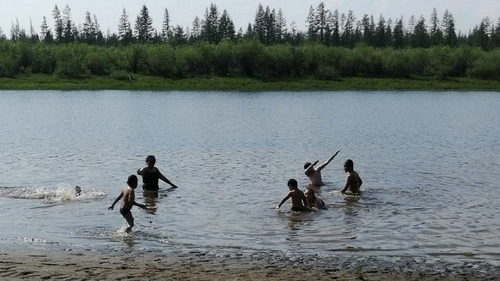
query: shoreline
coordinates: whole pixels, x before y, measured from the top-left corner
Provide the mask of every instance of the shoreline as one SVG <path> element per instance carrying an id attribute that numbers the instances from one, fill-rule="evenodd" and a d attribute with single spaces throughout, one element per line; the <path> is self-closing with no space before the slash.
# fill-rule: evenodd
<path id="1" fill-rule="evenodd" d="M 52 75 L 32 74 L 34 75 L 21 75 L 15 78 L 0 78 L 0 90 L 153 90 L 176 91 L 425 91 L 429 90 L 440 91 L 500 91 L 500 81 L 465 78 L 452 78 L 445 80 L 441 80 L 430 77 L 417 77 L 409 79 L 379 78 L 363 78 L 357 77 L 343 78 L 338 81 L 320 80 L 306 77 L 266 78 L 232 77 L 219 77 L 215 76 L 177 79 L 167 79 L 159 77 L 133 74 L 133 80 L 119 80 L 108 77 L 91 77 L 79 79 L 67 79 Z"/>
<path id="2" fill-rule="evenodd" d="M 180 249 L 170 246 L 152 250 L 114 249 L 79 249 L 73 250 L 35 249 L 18 246 L 14 248 L 10 246 L 4 247 L 0 250 L 0 280 L 62 280 L 109 280 L 113 279 L 148 280 L 293 280 L 407 280 L 500 280 L 500 267 L 478 260 L 467 259 L 453 263 L 443 261 L 439 258 L 366 256 L 334 255 L 322 257 L 317 255 L 297 255 L 291 256 L 286 253 L 248 251 L 244 249 L 232 250 L 222 249 L 186 248 Z"/>

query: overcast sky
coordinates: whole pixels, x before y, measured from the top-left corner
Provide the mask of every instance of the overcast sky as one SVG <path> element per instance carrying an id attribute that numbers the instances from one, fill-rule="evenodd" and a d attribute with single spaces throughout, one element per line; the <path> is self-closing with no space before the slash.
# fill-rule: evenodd
<path id="1" fill-rule="evenodd" d="M 238 30 L 240 26 L 245 30 L 249 22 L 253 24 L 255 13 L 259 3 L 272 9 L 282 9 L 288 24 L 295 22 L 298 30 L 305 30 L 305 22 L 310 6 L 316 7 L 321 1 L 289 0 L 163 0 L 69 0 L 63 1 L 55 0 L 0 0 L 0 26 L 5 34 L 9 37 L 12 24 L 17 18 L 21 26 L 29 32 L 30 18 L 35 29 L 39 33 L 43 15 L 47 18 L 49 26 L 53 28 L 52 12 L 55 5 L 62 11 L 67 4 L 72 10 L 72 19 L 78 24 L 83 24 L 86 11 L 96 15 L 105 34 L 108 28 L 113 32 L 117 32 L 117 26 L 124 7 L 127 11 L 132 26 L 143 4 L 147 6 L 153 19 L 153 26 L 160 31 L 165 7 L 169 10 L 172 25 L 180 25 L 191 28 L 193 20 L 196 15 L 202 19 L 206 8 L 212 3 L 216 4 L 221 13 L 225 8 L 232 18 Z M 432 10 L 436 7 L 440 20 L 446 8 L 455 16 L 457 30 L 468 32 L 470 28 L 480 23 L 483 18 L 487 16 L 496 24 L 500 15 L 500 0 L 324 0 L 327 9 L 332 10 L 338 9 L 340 13 L 347 13 L 351 9 L 358 20 L 365 14 L 373 15 L 377 21 L 381 13 L 387 19 L 393 19 L 403 16 L 405 23 L 412 14 L 417 18 L 422 14 L 428 23 Z"/>

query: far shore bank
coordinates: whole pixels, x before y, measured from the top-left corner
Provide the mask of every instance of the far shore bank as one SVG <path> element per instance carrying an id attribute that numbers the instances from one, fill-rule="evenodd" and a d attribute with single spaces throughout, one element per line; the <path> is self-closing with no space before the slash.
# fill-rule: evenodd
<path id="1" fill-rule="evenodd" d="M 285 280 L 291 281 L 300 280 L 383 280 L 387 281 L 404 280 L 499 280 L 500 276 L 499 268 L 479 260 L 468 260 L 451 263 L 442 262 L 439 258 L 429 259 L 421 257 L 346 256 L 339 254 L 326 257 L 315 256 L 291 257 L 280 254 L 235 252 L 231 253 L 215 253 L 210 250 L 195 249 L 158 251 L 117 249 L 106 251 L 96 249 L 55 251 L 38 249 L 18 248 L 16 250 L 0 249 L 0 280 L 7 280 L 132 280 L 268 280 L 272 281 Z"/>
<path id="2" fill-rule="evenodd" d="M 107 77 L 90 77 L 78 79 L 63 78 L 53 75 L 24 75 L 13 78 L 0 78 L 0 90 L 139 90 L 192 91 L 352 91 L 405 91 L 409 90 L 468 91 L 500 91 L 500 81 L 465 78 L 452 78 L 443 80 L 430 77 L 418 77 L 410 79 L 376 78 L 362 78 L 356 77 L 339 79 L 338 81 L 322 80 L 311 78 L 259 78 L 237 77 L 202 77 L 178 79 L 167 79 L 155 76 L 133 75 L 119 79 Z"/>

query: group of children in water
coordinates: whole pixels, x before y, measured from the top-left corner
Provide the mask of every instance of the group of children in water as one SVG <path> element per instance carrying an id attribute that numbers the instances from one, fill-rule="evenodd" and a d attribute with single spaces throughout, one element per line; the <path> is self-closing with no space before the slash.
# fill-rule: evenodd
<path id="1" fill-rule="evenodd" d="M 278 210 L 287 200 L 291 198 L 291 210 L 300 212 L 305 211 L 314 211 L 320 209 L 327 209 L 325 202 L 315 196 L 314 187 L 319 187 L 323 185 L 321 174 L 321 170 L 329 164 L 340 151 L 338 150 L 326 161 L 317 167 L 318 160 L 313 163 L 307 162 L 304 164 L 305 174 L 310 179 L 309 188 L 303 193 L 298 187 L 297 181 L 294 179 L 290 179 L 287 184 L 290 192 L 280 202 L 277 207 Z M 359 194 L 362 181 L 357 172 L 354 171 L 354 165 L 352 159 L 347 159 L 344 164 L 344 170 L 348 175 L 345 186 L 341 191 L 341 193 Z"/>
<path id="2" fill-rule="evenodd" d="M 282 199 L 277 208 L 279 209 L 287 200 L 291 198 L 291 211 L 311 211 L 319 209 L 326 209 L 326 205 L 324 201 L 316 197 L 313 188 L 308 188 L 304 193 L 298 187 L 296 179 L 290 179 L 287 184 L 290 191 L 286 197 Z M 134 225 L 134 219 L 132 215 L 131 210 L 134 205 L 143 209 L 147 209 L 146 205 L 135 202 L 135 190 L 138 185 L 138 179 L 136 175 L 130 175 L 127 180 L 127 185 L 108 209 L 113 210 L 116 203 L 121 200 L 120 212 L 127 222 L 128 226 L 125 231 L 129 233 Z M 142 176 L 143 184 L 143 189 L 145 193 L 149 192 L 157 195 L 159 188 L 158 183 L 160 179 L 169 184 L 173 189 L 178 187 L 167 179 L 155 166 L 156 160 L 153 155 L 149 155 L 146 159 L 147 166 L 142 168 L 138 169 L 137 174 Z M 323 185 L 321 174 L 321 170 L 329 164 L 340 151 L 339 149 L 326 161 L 317 167 L 318 160 L 313 163 L 306 162 L 304 166 L 306 176 L 309 178 L 311 187 L 319 187 Z M 345 186 L 341 191 L 343 193 L 359 194 L 362 181 L 358 174 L 353 169 L 354 165 L 352 160 L 348 159 L 344 164 L 344 171 L 349 174 L 347 178 Z M 77 193 L 81 191 L 78 186 Z"/>

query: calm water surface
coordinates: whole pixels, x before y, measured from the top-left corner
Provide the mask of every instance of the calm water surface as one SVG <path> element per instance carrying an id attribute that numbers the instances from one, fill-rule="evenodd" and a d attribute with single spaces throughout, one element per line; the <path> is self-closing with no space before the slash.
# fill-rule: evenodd
<path id="1" fill-rule="evenodd" d="M 1 91 L 0 96 L 0 220 L 2 224 L 0 242 L 39 247 L 54 245 L 62 248 L 81 247 L 125 247 L 150 248 L 199 246 L 331 255 L 346 253 L 388 255 L 472 257 L 487 260 L 500 260 L 500 197 L 498 175 L 500 168 L 500 94 L 485 92 L 269 92 L 262 93 L 218 92 L 41 91 Z M 116 208 L 113 212 L 106 209 L 125 185 L 126 177 L 142 167 L 147 154 L 156 155 L 158 168 L 180 188 L 168 192 L 164 183 L 158 199 L 143 198 L 142 192 L 137 193 L 137 200 L 157 207 L 153 213 L 133 208 L 137 224 L 132 237 L 123 233 L 125 222 Z M 297 214 L 288 212 L 288 203 L 279 212 L 273 208 L 287 193 L 286 181 L 296 177 L 302 190 L 308 185 L 302 167 L 305 161 L 325 160 L 338 149 L 342 152 L 323 171 L 324 187 L 317 191 L 330 209 L 316 213 Z M 346 197 L 338 193 L 345 181 L 342 163 L 350 157 L 364 182 L 362 197 Z M 76 198 L 71 190 L 76 184 L 82 187 L 83 195 Z"/>

